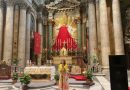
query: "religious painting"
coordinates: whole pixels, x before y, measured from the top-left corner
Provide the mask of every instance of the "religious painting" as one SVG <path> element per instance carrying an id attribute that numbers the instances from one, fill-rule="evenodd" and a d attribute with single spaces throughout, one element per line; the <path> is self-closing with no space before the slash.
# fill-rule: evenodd
<path id="1" fill-rule="evenodd" d="M 66 49 L 71 50 L 77 49 L 77 27 L 76 20 L 76 16 L 73 15 L 75 14 L 63 12 L 61 13 L 57 13 L 54 18 L 55 22 L 55 24 L 53 30 L 53 37 L 54 43 L 53 47 L 55 50 L 59 50 L 63 47 L 64 47 L 65 45 Z"/>

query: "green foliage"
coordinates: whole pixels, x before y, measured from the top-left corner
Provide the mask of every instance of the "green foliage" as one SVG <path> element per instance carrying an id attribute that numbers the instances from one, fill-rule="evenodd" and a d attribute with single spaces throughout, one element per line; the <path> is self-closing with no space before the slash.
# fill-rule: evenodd
<path id="1" fill-rule="evenodd" d="M 57 73 L 56 72 L 54 78 L 57 82 L 59 79 L 59 74 Z"/>
<path id="2" fill-rule="evenodd" d="M 93 77 L 92 70 L 87 70 L 86 75 L 87 79 L 93 80 L 92 79 Z"/>
<path id="3" fill-rule="evenodd" d="M 20 78 L 20 80 L 21 84 L 22 84 L 26 85 L 30 83 L 31 79 L 31 76 L 27 74 L 23 74 Z"/>
<path id="4" fill-rule="evenodd" d="M 16 72 L 14 72 L 12 78 L 12 80 L 18 80 L 18 73 Z"/>
<path id="5" fill-rule="evenodd" d="M 93 61 L 93 63 L 98 63 L 98 59 L 97 55 L 93 55 L 89 57 L 89 60 Z"/>
<path id="6" fill-rule="evenodd" d="M 14 58 L 12 62 L 14 63 L 12 64 L 18 65 L 18 62 L 19 60 L 15 58 L 15 60 Z"/>

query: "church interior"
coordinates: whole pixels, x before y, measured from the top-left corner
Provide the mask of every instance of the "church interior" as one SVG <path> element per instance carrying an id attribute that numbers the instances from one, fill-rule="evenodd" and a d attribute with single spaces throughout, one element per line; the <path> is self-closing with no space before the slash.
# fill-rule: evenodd
<path id="1" fill-rule="evenodd" d="M 130 0 L 0 0 L 0 90 L 65 90 L 123 90 L 130 89 L 130 49 Z M 117 83 L 118 84 L 123 87 L 118 87 Z M 118 77 L 122 75 L 122 78 Z"/>

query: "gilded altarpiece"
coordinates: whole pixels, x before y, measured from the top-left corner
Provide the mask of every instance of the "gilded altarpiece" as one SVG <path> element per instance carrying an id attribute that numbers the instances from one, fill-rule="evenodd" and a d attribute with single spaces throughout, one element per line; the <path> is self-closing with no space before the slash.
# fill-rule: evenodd
<path id="1" fill-rule="evenodd" d="M 62 12 L 56 13 L 56 15 L 54 17 L 55 25 L 54 23 L 53 34 L 53 39 L 56 40 L 56 38 L 59 32 L 59 28 L 63 26 L 64 24 L 68 29 L 68 31 L 72 37 L 73 39 L 74 37 L 74 39 L 77 43 L 77 37 L 78 33 L 77 35 L 78 31 L 77 33 L 77 27 L 76 20 L 78 16 L 76 15 L 78 14 L 73 14 L 77 12 L 75 11 L 71 11 L 73 12 Z"/>

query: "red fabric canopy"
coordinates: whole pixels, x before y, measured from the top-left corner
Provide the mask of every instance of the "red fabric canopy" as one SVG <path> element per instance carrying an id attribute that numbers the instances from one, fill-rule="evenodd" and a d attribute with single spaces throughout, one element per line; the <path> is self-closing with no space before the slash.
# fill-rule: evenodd
<path id="1" fill-rule="evenodd" d="M 55 41 L 55 45 L 54 43 L 53 48 L 55 50 L 61 50 L 59 49 L 63 48 L 64 44 L 65 46 L 65 48 L 69 50 L 73 50 L 77 49 L 77 45 L 75 41 L 72 37 L 68 31 L 68 28 L 65 26 L 61 26 L 63 27 L 60 27 L 58 35 Z"/>

